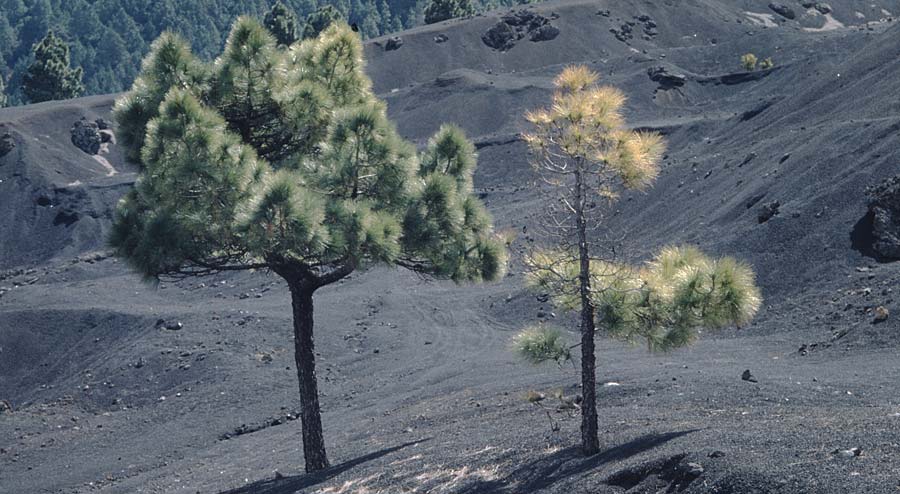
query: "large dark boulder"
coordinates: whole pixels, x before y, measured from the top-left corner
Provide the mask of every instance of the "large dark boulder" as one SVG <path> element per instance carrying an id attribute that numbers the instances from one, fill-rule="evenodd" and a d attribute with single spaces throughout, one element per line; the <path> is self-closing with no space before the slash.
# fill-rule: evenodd
<path id="1" fill-rule="evenodd" d="M 513 26 L 505 22 L 499 22 L 485 33 L 482 37 L 482 41 L 488 46 L 499 51 L 505 51 L 512 48 L 517 40 L 517 32 Z"/>
<path id="2" fill-rule="evenodd" d="M 797 17 L 793 9 L 783 4 L 777 3 L 769 3 L 768 7 L 773 11 L 785 18 L 793 20 Z"/>
<path id="3" fill-rule="evenodd" d="M 99 124 L 83 119 L 76 121 L 71 130 L 71 140 L 74 145 L 86 153 L 95 155 L 99 153 L 103 139 L 100 133 Z"/>
<path id="4" fill-rule="evenodd" d="M 877 185 L 870 187 L 866 191 L 869 197 L 869 211 L 872 217 L 873 250 L 884 258 L 900 259 L 900 175 L 890 178 Z"/>

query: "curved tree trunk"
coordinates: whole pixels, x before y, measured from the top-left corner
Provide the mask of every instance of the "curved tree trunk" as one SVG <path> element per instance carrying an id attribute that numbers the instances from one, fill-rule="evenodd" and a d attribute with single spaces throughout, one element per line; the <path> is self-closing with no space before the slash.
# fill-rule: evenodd
<path id="1" fill-rule="evenodd" d="M 582 394 L 583 400 L 581 405 L 582 421 L 581 427 L 582 439 L 582 448 L 585 455 L 592 455 L 599 452 L 598 418 L 596 404 L 596 365 L 594 333 L 595 333 L 594 308 L 591 298 L 590 261 L 586 230 L 585 193 L 583 162 L 579 160 L 576 171 L 576 202 L 575 207 L 580 265 L 579 282 L 581 305 Z"/>
<path id="2" fill-rule="evenodd" d="M 301 401 L 301 414 L 302 434 L 306 473 L 313 472 L 328 468 L 329 464 L 327 458 L 323 434 L 318 395 L 313 335 L 313 296 L 314 288 L 310 288 L 299 282 L 288 280 L 292 298 L 295 350 L 295 357 Z"/>

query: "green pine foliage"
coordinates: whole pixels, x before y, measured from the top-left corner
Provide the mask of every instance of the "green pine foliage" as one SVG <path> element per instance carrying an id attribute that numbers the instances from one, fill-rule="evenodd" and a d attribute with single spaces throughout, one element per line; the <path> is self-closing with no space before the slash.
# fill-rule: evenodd
<path id="1" fill-rule="evenodd" d="M 291 38 L 291 11 L 294 15 L 294 36 L 304 38 L 308 17 L 319 10 L 307 37 L 312 38 L 336 19 L 356 24 L 363 39 L 379 36 L 415 26 L 422 22 L 426 2 L 414 0 L 281 0 L 273 4 L 273 0 L 231 0 L 227 2 L 210 2 L 203 0 L 155 0 L 149 3 L 127 0 L 0 0 L 0 72 L 7 75 L 10 104 L 23 104 L 26 99 L 21 90 L 22 80 L 32 57 L 31 49 L 51 29 L 70 46 L 70 65 L 82 68 L 85 94 L 121 93 L 141 72 L 141 61 L 151 49 L 151 44 L 164 32 L 178 33 L 201 60 L 207 61 L 216 57 L 236 17 L 245 14 L 272 21 L 266 25 L 284 47 Z M 479 11 L 517 5 L 521 0 L 468 0 Z"/>
<path id="2" fill-rule="evenodd" d="M 474 15 L 476 11 L 475 7 L 470 0 L 431 0 L 424 11 L 424 19 L 426 24 L 431 24 L 454 18 L 469 16 Z"/>
<path id="3" fill-rule="evenodd" d="M 280 46 L 290 46 L 299 39 L 299 22 L 295 13 L 292 9 L 278 0 L 266 14 L 264 20 L 264 25 L 276 39 Z"/>
<path id="4" fill-rule="evenodd" d="M 712 259 L 693 246 L 664 247 L 654 258 L 641 267 L 596 261 L 591 262 L 592 303 L 596 309 L 597 328 L 615 338 L 634 343 L 644 342 L 650 351 L 670 351 L 693 343 L 702 331 L 747 324 L 761 306 L 761 297 L 752 268 L 746 264 L 729 257 Z M 577 274 L 578 267 L 571 256 L 555 255 L 544 252 L 538 261 L 546 267 L 529 272 L 528 284 L 553 295 L 554 302 L 565 309 L 578 305 L 577 293 L 573 287 L 564 286 L 562 273 Z M 535 344 L 531 347 L 516 346 L 517 352 L 530 361 L 544 361 L 540 357 L 547 354 L 546 350 L 534 351 L 543 346 Z M 523 331 L 519 337 L 533 333 L 530 328 Z"/>
<path id="5" fill-rule="evenodd" d="M 23 79 L 22 88 L 27 99 L 32 103 L 72 98 L 81 94 L 85 90 L 82 81 L 82 68 L 70 68 L 69 46 L 51 31 L 33 48 L 34 60 L 28 67 Z"/>
<path id="6" fill-rule="evenodd" d="M 315 38 L 332 24 L 344 20 L 344 16 L 334 7 L 330 5 L 325 5 L 318 8 L 307 16 L 303 36 L 304 39 L 310 39 Z"/>
<path id="7" fill-rule="evenodd" d="M 458 128 L 446 126 L 439 131 L 420 159 L 387 118 L 384 105 L 375 98 L 363 70 L 362 47 L 358 37 L 345 26 L 333 25 L 319 38 L 294 45 L 286 52 L 276 49 L 276 40 L 250 17 L 238 19 L 221 56 L 211 66 L 198 61 L 176 34 L 164 34 L 156 43 L 131 91 L 117 103 L 115 112 L 125 144 L 146 170 L 140 185 L 122 204 L 113 244 L 147 276 L 222 268 L 235 264 L 296 263 L 310 270 L 336 263 L 350 263 L 361 268 L 376 263 L 398 264 L 459 281 L 497 278 L 506 266 L 504 244 L 493 235 L 489 215 L 472 193 L 475 149 Z M 201 134 L 176 133 L 182 127 Z M 236 194 L 226 202 L 223 190 Z"/>

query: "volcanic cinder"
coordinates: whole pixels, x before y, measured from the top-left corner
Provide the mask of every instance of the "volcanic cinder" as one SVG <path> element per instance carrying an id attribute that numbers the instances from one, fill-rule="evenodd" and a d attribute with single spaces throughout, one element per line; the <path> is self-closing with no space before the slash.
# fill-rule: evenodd
<path id="1" fill-rule="evenodd" d="M 549 318 L 574 331 L 576 323 L 525 288 L 517 262 L 504 282 L 475 287 L 433 282 L 405 272 L 375 268 L 322 291 L 317 302 L 317 350 L 326 438 L 335 467 L 319 476 L 303 475 L 288 291 L 279 279 L 265 271 L 149 285 L 105 250 L 114 203 L 134 183 L 137 171 L 111 139 L 95 156 L 73 146 L 69 131 L 80 118 L 108 120 L 115 94 L 0 110 L 4 154 L 0 158 L 0 403 L 0 493 L 112 493 L 469 493 L 678 492 L 699 493 L 889 493 L 900 488 L 899 323 L 879 310 L 900 312 L 894 297 L 900 267 L 874 255 L 865 189 L 897 174 L 900 161 L 900 25 L 900 1 L 785 2 L 776 9 L 759 0 L 626 1 L 554 2 L 527 8 L 546 20 L 523 25 L 506 10 L 422 27 L 366 43 L 368 71 L 403 135 L 420 145 L 446 121 L 463 126 L 481 154 L 475 184 L 501 229 L 515 229 L 514 254 L 530 247 L 541 205 L 520 133 L 526 129 L 522 113 L 548 102 L 554 76 L 567 64 L 584 63 L 629 95 L 627 121 L 664 134 L 670 145 L 657 185 L 645 193 L 627 193 L 610 213 L 604 232 L 624 236 L 624 249 L 639 260 L 665 243 L 694 243 L 712 254 L 731 254 L 754 264 L 766 303 L 753 324 L 704 336 L 693 348 L 659 356 L 600 337 L 598 359 L 602 454 L 587 459 L 578 455 L 578 418 L 552 413 L 561 430 L 552 432 L 545 412 L 522 399 L 526 390 L 578 392 L 574 368 L 530 368 L 509 352 L 511 336 L 524 325 Z M 775 61 L 772 69 L 743 72 L 739 58 L 747 52 Z M 488 46 L 483 37 L 499 24 L 505 43 Z"/>

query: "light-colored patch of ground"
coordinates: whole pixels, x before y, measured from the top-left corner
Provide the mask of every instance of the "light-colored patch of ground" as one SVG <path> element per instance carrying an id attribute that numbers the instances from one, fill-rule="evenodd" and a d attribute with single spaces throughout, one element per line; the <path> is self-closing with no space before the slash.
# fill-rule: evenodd
<path id="1" fill-rule="evenodd" d="M 831 14 L 824 14 L 825 21 L 822 27 L 816 28 L 802 28 L 808 32 L 823 32 L 837 30 L 845 27 L 845 25 L 839 21 L 834 18 Z"/>
<path id="2" fill-rule="evenodd" d="M 778 25 L 774 18 L 773 14 L 762 13 L 758 13 L 747 11 L 743 12 L 752 23 L 766 27 L 778 27 Z"/>
<path id="3" fill-rule="evenodd" d="M 106 158 L 98 154 L 99 155 L 93 155 L 92 158 L 103 166 L 107 171 L 106 176 L 108 177 L 115 176 L 118 172 Z"/>
<path id="4" fill-rule="evenodd" d="M 893 15 L 891 12 L 886 9 L 882 8 L 881 11 L 883 15 L 890 17 L 894 16 Z"/>
<path id="5" fill-rule="evenodd" d="M 865 19 L 867 17 L 861 12 L 858 11 L 854 12 L 854 14 L 857 18 L 861 19 Z"/>

